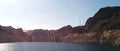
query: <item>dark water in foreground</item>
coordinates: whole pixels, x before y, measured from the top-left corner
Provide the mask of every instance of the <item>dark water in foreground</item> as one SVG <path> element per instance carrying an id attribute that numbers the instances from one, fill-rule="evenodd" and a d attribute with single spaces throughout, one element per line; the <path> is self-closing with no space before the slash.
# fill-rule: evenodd
<path id="1" fill-rule="evenodd" d="M 22 43 L 1 43 L 0 46 L 0 51 L 120 51 L 120 47 L 114 47 L 109 45 L 105 45 L 91 44 L 79 44 L 67 43 L 63 43 L 49 42 L 26 42 Z"/>

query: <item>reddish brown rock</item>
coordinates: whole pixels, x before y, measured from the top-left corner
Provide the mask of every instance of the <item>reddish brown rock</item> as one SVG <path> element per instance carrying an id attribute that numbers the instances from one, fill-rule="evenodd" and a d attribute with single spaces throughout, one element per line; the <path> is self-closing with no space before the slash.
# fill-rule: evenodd
<path id="1" fill-rule="evenodd" d="M 0 38 L 1 40 L 0 41 L 3 42 L 28 42 L 29 40 L 29 36 L 23 32 L 24 31 L 20 28 L 18 29 L 14 29 L 14 28 L 10 26 L 6 27 L 4 26 L 0 26 L 1 27 L 0 30 L 0 36 L 1 34 Z"/>
<path id="2" fill-rule="evenodd" d="M 102 32 L 106 32 L 110 34 L 108 31 L 111 30 L 111 31 L 111 32 L 115 32 L 112 34 L 117 37 L 114 37 L 118 40 L 116 41 L 111 40 L 106 43 L 112 42 L 120 44 L 119 42 L 120 42 L 118 37 L 120 36 L 116 36 L 119 34 L 117 30 L 120 30 L 120 7 L 104 7 L 106 8 L 101 8 L 94 16 L 89 18 L 86 23 L 85 26 L 79 26 L 73 27 L 69 25 L 63 27 L 57 30 L 45 30 L 41 29 L 31 30 L 26 32 L 22 32 L 24 31 L 20 28 L 21 29 L 14 29 L 13 27 L 7 26 L 9 27 L 0 26 L 0 42 L 29 42 L 27 41 L 36 42 L 67 42 L 82 43 L 96 43 L 100 41 L 98 40 L 104 41 L 102 42 L 106 42 L 106 40 L 108 40 L 112 36 L 109 36 L 109 38 L 104 40 L 105 37 L 106 37 L 108 36 L 104 33 Z M 114 30 L 116 31 L 112 31 L 112 30 Z M 102 34 L 102 38 L 101 36 Z M 104 36 L 105 34 L 106 36 Z"/>
<path id="3" fill-rule="evenodd" d="M 109 7 L 101 8 L 94 16 L 89 18 L 86 23 L 85 27 L 86 31 L 91 32 L 95 32 L 104 30 L 101 28 L 105 28 L 103 27 L 106 26 L 108 24 L 112 24 L 113 22 L 112 23 L 113 19 L 115 24 L 116 23 L 115 26 L 116 24 L 120 24 L 116 22 L 120 22 L 119 21 L 118 19 L 118 21 L 116 20 L 114 20 L 118 18 L 119 20 L 120 14 L 119 15 L 120 12 L 120 7 L 118 6 L 115 7 Z M 118 26 L 119 25 L 117 25 L 117 26 Z M 109 27 L 109 26 L 108 25 L 108 27 Z"/>

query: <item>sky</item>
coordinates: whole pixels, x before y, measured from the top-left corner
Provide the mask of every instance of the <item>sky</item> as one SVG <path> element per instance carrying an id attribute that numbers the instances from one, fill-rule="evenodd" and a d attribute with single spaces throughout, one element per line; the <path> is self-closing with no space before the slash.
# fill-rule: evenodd
<path id="1" fill-rule="evenodd" d="M 77 26 L 84 25 L 87 19 L 90 17 L 94 16 L 94 15 L 100 8 L 108 6 L 120 6 L 120 0 L 0 0 L 0 25 L 5 26 L 11 26 L 15 28 L 23 28 L 24 30 L 41 29 L 58 29 L 64 26 L 69 25 L 73 26 L 73 27 Z"/>

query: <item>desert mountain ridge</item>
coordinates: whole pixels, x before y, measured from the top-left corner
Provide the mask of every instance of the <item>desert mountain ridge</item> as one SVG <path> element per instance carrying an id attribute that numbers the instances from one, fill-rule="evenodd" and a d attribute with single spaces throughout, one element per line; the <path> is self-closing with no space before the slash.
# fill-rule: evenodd
<path id="1" fill-rule="evenodd" d="M 70 25 L 68 25 L 56 30 L 46 30 L 40 29 L 30 30 L 26 32 L 23 31 L 22 28 L 20 28 L 16 29 L 10 26 L 4 27 L 6 26 L 0 26 L 0 41 L 1 43 L 10 42 L 64 42 L 79 43 L 100 43 L 105 44 L 103 43 L 107 44 L 120 45 L 120 34 L 119 36 L 120 32 L 120 6 L 115 6 L 113 7 L 106 7 L 102 8 L 92 17 L 91 17 L 87 20 L 85 25 L 83 26 L 79 26 L 73 27 Z"/>

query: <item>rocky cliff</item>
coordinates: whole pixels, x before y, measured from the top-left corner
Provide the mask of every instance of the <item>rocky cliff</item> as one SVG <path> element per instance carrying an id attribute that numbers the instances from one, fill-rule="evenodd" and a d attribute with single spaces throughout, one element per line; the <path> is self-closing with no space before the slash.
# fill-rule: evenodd
<path id="1" fill-rule="evenodd" d="M 102 31 L 104 29 L 113 29 L 111 28 L 116 29 L 116 28 L 119 29 L 120 27 L 118 26 L 120 21 L 119 18 L 120 20 L 120 7 L 116 6 L 117 7 L 109 7 L 101 8 L 94 16 L 89 18 L 87 21 L 85 26 L 87 27 L 85 29 L 89 32 L 93 32 Z"/>
<path id="2" fill-rule="evenodd" d="M 111 44 L 115 46 L 116 46 L 120 45 L 120 30 L 107 30 L 109 31 L 104 31 L 102 34 L 102 35 L 100 39 L 100 43 L 105 44 Z"/>
<path id="3" fill-rule="evenodd" d="M 42 42 L 40 41 L 45 42 L 66 42 L 79 43 L 92 43 L 99 42 L 97 40 L 99 39 L 95 37 L 97 37 L 97 34 L 94 32 L 88 33 L 84 32 L 84 30 L 85 26 L 81 26 L 73 27 L 69 25 L 65 26 L 57 30 L 46 30 L 38 29 L 26 32 L 30 35 L 31 39 L 31 41 L 38 42 Z"/>
<path id="4" fill-rule="evenodd" d="M 89 18 L 86 23 L 85 26 L 79 26 L 73 27 L 69 25 L 63 27 L 57 30 L 44 30 L 42 29 L 30 30 L 26 32 L 23 32 L 23 30 L 21 28 L 17 29 L 14 28 L 9 26 L 8 27 L 0 26 L 0 42 L 29 42 L 27 41 L 34 42 L 66 42 L 81 43 L 103 43 L 107 44 L 120 45 L 120 35 L 119 37 L 120 31 L 120 7 L 118 6 L 114 6 L 116 7 L 105 7 L 100 9 L 94 16 Z"/>
<path id="5" fill-rule="evenodd" d="M 61 42 L 62 41 L 61 37 L 67 36 L 67 35 L 71 33 L 71 34 L 75 32 L 77 33 L 78 32 L 79 33 L 80 32 L 78 27 L 78 30 L 76 27 L 75 30 L 72 26 L 68 25 L 69 26 L 65 26 L 57 30 L 46 30 L 38 29 L 26 32 L 28 33 L 26 34 L 29 34 L 31 38 L 31 41 L 48 41 Z M 81 29 L 80 28 L 80 30 L 81 30 Z M 30 32 L 32 33 L 29 33 Z"/>
<path id="6" fill-rule="evenodd" d="M 50 39 L 52 38 L 53 41 L 57 41 L 60 42 L 58 41 L 62 42 L 60 41 L 64 42 L 68 42 L 83 43 L 81 42 L 86 43 L 86 42 L 90 43 L 94 43 L 99 42 L 99 40 L 105 37 L 100 38 L 102 37 L 101 36 L 105 33 L 102 32 L 114 29 L 120 29 L 120 7 L 116 6 L 117 7 L 105 7 L 100 9 L 94 16 L 89 18 L 86 23 L 85 26 L 81 26 L 73 27 L 69 25 L 67 26 L 65 26 L 57 30 L 53 30 L 55 31 L 53 33 L 49 33 L 52 31 L 47 31 L 47 33 L 44 32 L 45 31 L 47 30 L 41 31 L 43 30 L 33 30 L 33 34 L 32 32 L 31 37 L 33 37 L 33 36 L 38 39 L 41 40 L 46 39 L 47 42 L 49 38 Z M 36 34 L 34 31 L 38 31 Z M 43 38 L 41 38 L 40 39 L 41 35 Z M 41 33 L 39 32 L 43 32 L 44 33 Z M 44 36 L 42 35 L 44 34 Z M 40 37 L 38 38 L 36 37 Z M 47 38 L 45 38 L 43 37 L 45 37 Z M 34 42 L 34 39 L 33 40 Z"/>
<path id="7" fill-rule="evenodd" d="M 14 27 L 9 26 L 5 27 L 6 26 L 0 26 L 0 42 L 28 42 L 29 40 L 29 36 L 23 32 L 23 30 L 21 28 L 17 29 L 12 28 Z"/>
<path id="8" fill-rule="evenodd" d="M 108 7 L 107 10 L 109 11 L 105 11 L 109 14 L 109 18 L 105 20 L 104 19 L 104 24 L 102 26 L 101 31 L 102 29 L 102 34 L 100 40 L 101 43 L 104 43 L 116 45 L 120 45 L 120 35 L 119 37 L 120 31 L 120 7 L 113 7 L 115 8 L 111 7 Z M 104 7 L 103 9 L 105 9 Z"/>

